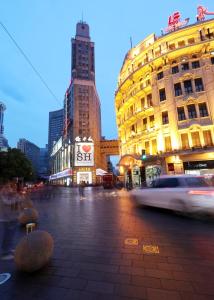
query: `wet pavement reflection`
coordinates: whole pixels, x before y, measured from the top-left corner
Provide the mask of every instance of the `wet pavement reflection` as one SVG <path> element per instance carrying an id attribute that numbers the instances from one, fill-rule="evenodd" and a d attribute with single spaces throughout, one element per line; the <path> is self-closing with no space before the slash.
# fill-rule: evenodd
<path id="1" fill-rule="evenodd" d="M 158 209 L 145 208 L 138 206 L 126 190 L 104 190 L 100 188 L 85 187 L 85 195 L 81 199 L 77 188 L 55 187 L 46 187 L 32 193 L 31 198 L 40 214 L 38 228 L 47 231 L 53 236 L 55 243 L 54 255 L 49 265 L 39 272 L 30 275 L 17 272 L 13 262 L 0 262 L 0 273 L 9 272 L 13 275 L 10 280 L 0 287 L 0 299 L 58 299 L 62 297 L 66 299 L 181 299 L 214 299 L 214 220 L 199 220 L 175 215 L 174 213 Z M 19 228 L 16 237 L 17 242 L 25 233 L 24 229 Z"/>

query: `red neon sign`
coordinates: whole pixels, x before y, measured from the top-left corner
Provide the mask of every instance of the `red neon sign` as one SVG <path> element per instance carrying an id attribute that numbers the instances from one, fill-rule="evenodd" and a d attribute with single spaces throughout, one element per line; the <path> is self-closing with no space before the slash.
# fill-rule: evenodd
<path id="1" fill-rule="evenodd" d="M 168 27 L 164 29 L 165 33 L 172 32 L 170 31 L 175 31 L 177 29 L 188 24 L 189 20 L 189 18 L 186 18 L 186 19 L 182 21 L 181 19 L 181 15 L 179 11 L 174 12 L 170 17 L 169 15 L 168 22 Z"/>
<path id="2" fill-rule="evenodd" d="M 170 16 L 169 17 L 168 22 L 168 26 L 173 26 L 179 23 L 180 22 L 180 18 L 181 16 L 180 12 L 175 12 Z"/>
<path id="3" fill-rule="evenodd" d="M 197 9 L 197 20 L 200 21 L 206 20 L 205 19 L 205 15 L 214 15 L 214 12 L 209 12 L 208 9 L 202 6 L 198 6 Z"/>

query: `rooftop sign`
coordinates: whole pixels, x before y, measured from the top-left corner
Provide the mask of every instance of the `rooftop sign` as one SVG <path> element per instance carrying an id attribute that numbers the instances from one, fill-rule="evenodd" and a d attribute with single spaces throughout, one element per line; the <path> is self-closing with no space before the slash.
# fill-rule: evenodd
<path id="1" fill-rule="evenodd" d="M 186 18 L 186 19 L 182 21 L 181 19 L 181 15 L 179 11 L 174 12 L 172 15 L 169 16 L 168 21 L 168 27 L 164 29 L 165 34 L 166 33 L 174 31 L 177 29 L 186 25 L 189 23 L 189 18 Z"/>
<path id="2" fill-rule="evenodd" d="M 197 21 L 203 21 L 205 20 L 205 16 L 208 15 L 214 15 L 214 12 L 209 12 L 208 9 L 202 6 L 198 6 L 197 9 Z"/>

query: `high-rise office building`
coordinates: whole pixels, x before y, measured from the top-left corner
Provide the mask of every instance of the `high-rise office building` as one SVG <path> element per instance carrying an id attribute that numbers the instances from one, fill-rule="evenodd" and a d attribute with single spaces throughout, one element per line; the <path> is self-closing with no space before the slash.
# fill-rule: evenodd
<path id="1" fill-rule="evenodd" d="M 49 157 L 53 148 L 54 142 L 55 144 L 62 135 L 63 129 L 63 120 L 64 110 L 62 109 L 54 111 L 50 112 L 49 113 L 49 120 L 48 139 L 48 153 Z"/>
<path id="2" fill-rule="evenodd" d="M 31 162 L 33 166 L 35 172 L 38 176 L 39 164 L 40 148 L 36 145 L 29 141 L 23 138 L 20 138 L 17 144 L 17 148 L 22 151 Z"/>
<path id="3" fill-rule="evenodd" d="M 64 134 L 72 140 L 76 137 L 89 137 L 91 136 L 94 141 L 100 141 L 101 137 L 101 121 L 100 102 L 96 88 L 95 81 L 95 74 L 94 43 L 91 41 L 89 31 L 89 25 L 83 22 L 79 22 L 76 26 L 76 36 L 72 40 L 72 46 L 71 83 L 65 95 L 64 110 L 65 114 L 64 125 L 65 129 Z"/>
<path id="4" fill-rule="evenodd" d="M 6 107 L 4 103 L 0 102 L 0 151 L 4 150 L 8 148 L 8 142 L 6 138 L 4 136 L 4 127 L 3 123 L 4 119 L 4 112 L 6 109 Z"/>
<path id="5" fill-rule="evenodd" d="M 89 25 L 84 22 L 79 22 L 76 26 L 76 35 L 71 41 L 72 46 L 71 63 L 71 82 L 66 92 L 64 100 L 64 122 L 63 135 L 53 147 L 51 159 L 52 170 L 50 180 L 59 184 L 79 184 L 81 180 L 89 183 L 89 184 L 97 182 L 98 171 L 100 168 L 107 169 L 107 163 L 106 159 L 107 155 L 118 154 L 118 146 L 117 141 L 103 141 L 101 138 L 101 113 L 100 102 L 95 83 L 95 66 L 94 43 L 90 40 Z"/>

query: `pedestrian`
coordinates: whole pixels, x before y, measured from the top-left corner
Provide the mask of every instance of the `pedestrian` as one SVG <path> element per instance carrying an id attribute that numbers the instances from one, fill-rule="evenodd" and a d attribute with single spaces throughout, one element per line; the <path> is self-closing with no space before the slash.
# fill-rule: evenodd
<path id="1" fill-rule="evenodd" d="M 13 246 L 13 241 L 17 225 L 17 221 L 21 199 L 17 193 L 15 188 L 9 183 L 4 185 L 4 186 L 0 188 L 0 229 L 1 227 L 0 234 L 0 258 L 3 260 L 8 260 L 13 259 L 13 251 L 14 253 Z"/>
<path id="2" fill-rule="evenodd" d="M 81 181 L 79 185 L 79 194 L 81 198 L 84 197 L 84 192 L 85 182 L 83 181 Z"/>

